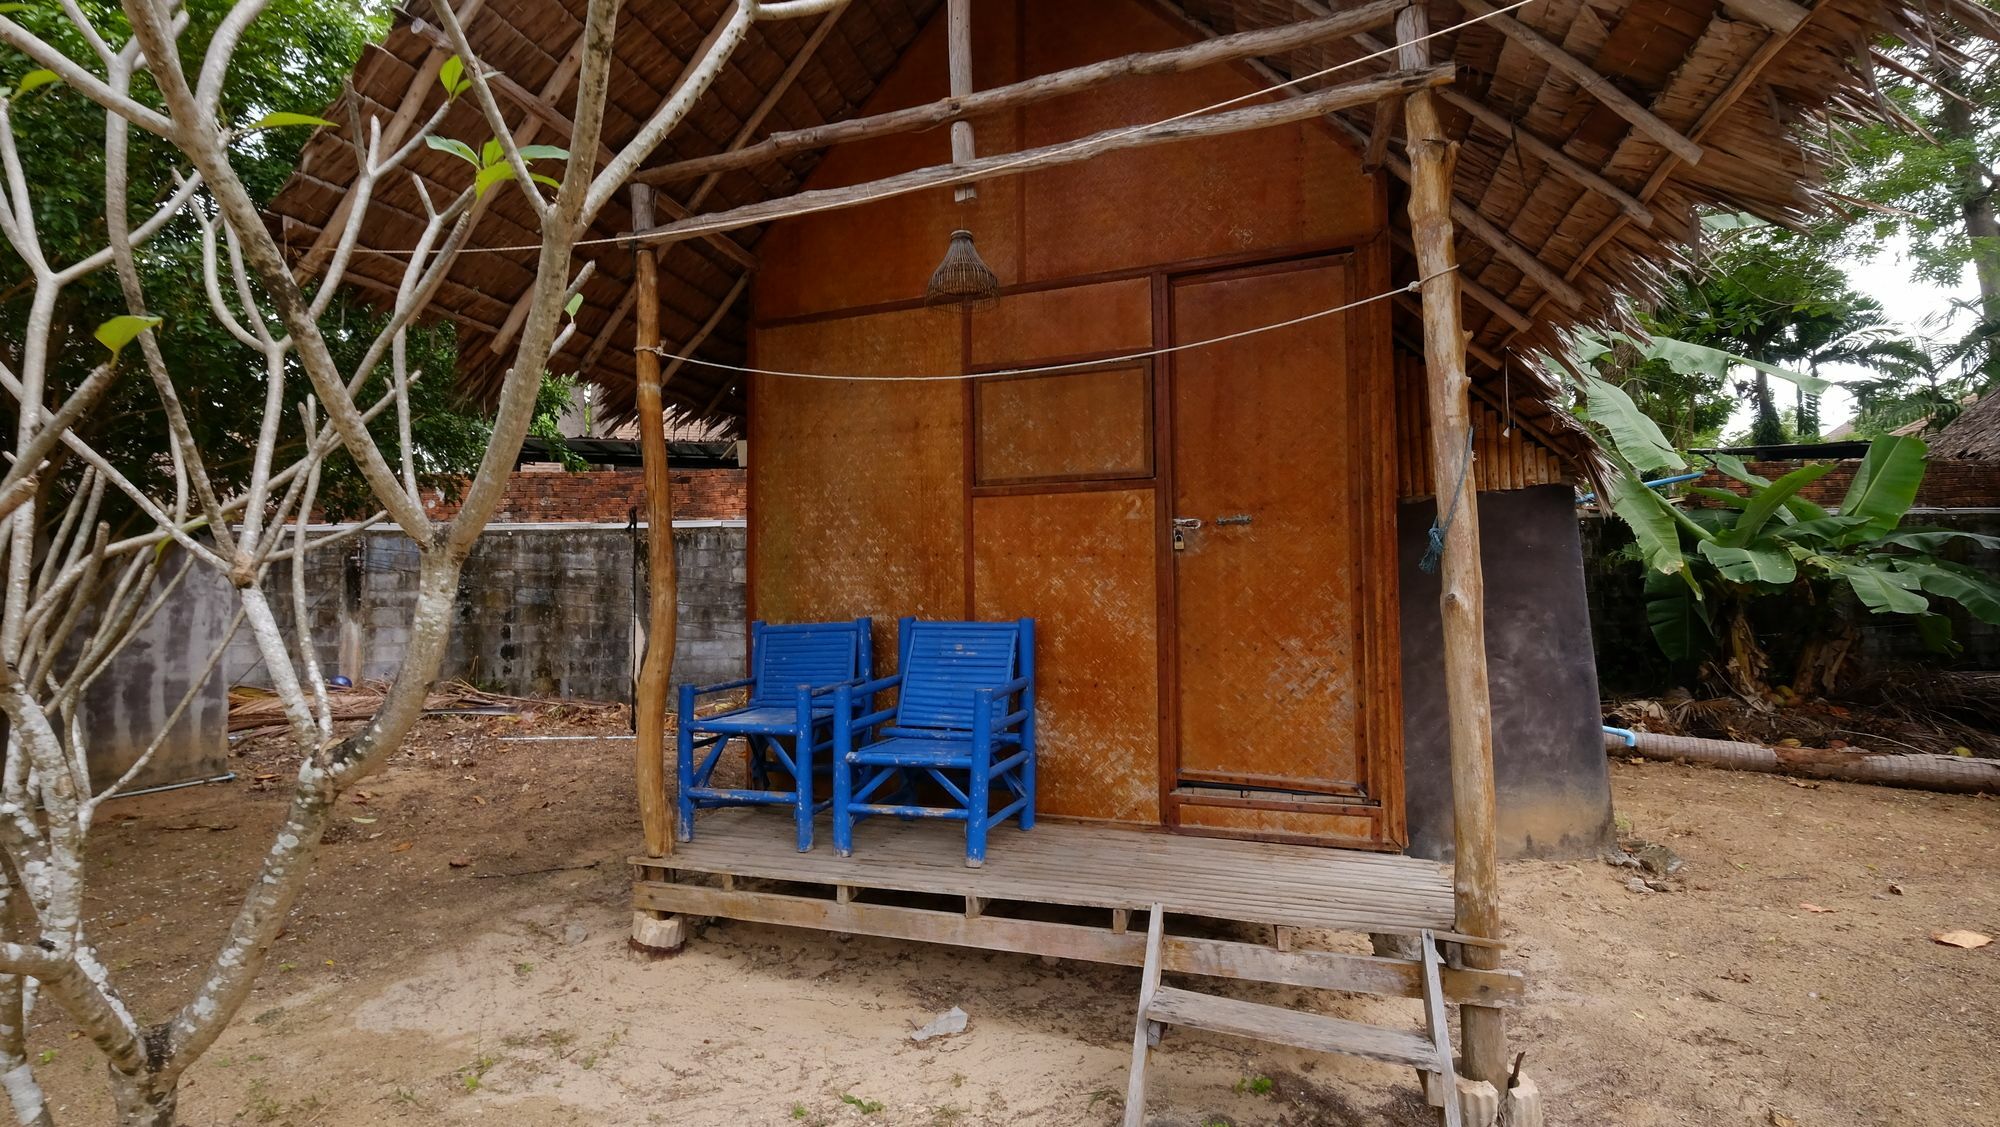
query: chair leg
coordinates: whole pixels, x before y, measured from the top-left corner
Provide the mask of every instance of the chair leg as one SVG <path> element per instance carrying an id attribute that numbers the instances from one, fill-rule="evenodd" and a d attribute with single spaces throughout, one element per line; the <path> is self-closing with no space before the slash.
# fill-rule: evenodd
<path id="1" fill-rule="evenodd" d="M 747 765 L 750 784 L 753 789 L 765 790 L 770 788 L 769 770 L 771 757 L 768 745 L 776 740 L 773 736 L 753 736 L 746 739 L 747 753 Z"/>
<path id="2" fill-rule="evenodd" d="M 1032 829 L 1035 822 L 1036 796 L 1036 756 L 1030 747 L 1019 769 L 1023 792 L 1024 803 L 1018 817 L 1019 828 L 1024 831 Z"/>
<path id="3" fill-rule="evenodd" d="M 852 788 L 852 765 L 848 763 L 837 744 L 833 753 L 832 776 L 832 789 L 833 841 L 836 854 L 843 857 L 851 856 L 853 840 L 853 820 L 850 808 Z"/>
<path id="4" fill-rule="evenodd" d="M 986 843 L 990 822 L 991 790 L 990 767 L 985 755 L 975 752 L 967 794 L 968 800 L 967 816 L 966 861 L 968 867 L 982 867 L 986 854 Z"/>
<path id="5" fill-rule="evenodd" d="M 678 809 L 676 836 L 681 843 L 692 841 L 695 804 L 691 795 L 693 784 L 693 734 L 685 723 L 680 726 L 677 734 L 676 765 L 676 793 Z M 692 715 L 691 708 L 684 708 L 682 716 Z"/>
<path id="6" fill-rule="evenodd" d="M 794 781 L 795 793 L 795 820 L 798 852 L 805 853 L 811 850 L 813 842 L 812 816 L 814 791 L 812 761 L 813 747 L 813 734 L 809 729 L 795 737 L 793 762 L 796 769 Z"/>

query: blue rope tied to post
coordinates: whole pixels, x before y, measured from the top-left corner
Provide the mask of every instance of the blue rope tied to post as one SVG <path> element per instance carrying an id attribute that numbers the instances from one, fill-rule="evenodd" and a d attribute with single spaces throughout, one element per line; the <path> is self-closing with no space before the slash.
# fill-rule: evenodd
<path id="1" fill-rule="evenodd" d="M 1428 546 L 1419 563 L 1420 570 L 1427 574 L 1436 574 L 1440 565 L 1445 545 L 1445 533 L 1455 519 L 1457 511 L 1467 479 L 1474 449 L 1474 432 L 1477 427 L 1468 427 L 1467 444 L 1461 462 L 1460 472 L 1453 493 L 1450 505 L 1439 517 L 1435 517 L 1428 533 Z"/>

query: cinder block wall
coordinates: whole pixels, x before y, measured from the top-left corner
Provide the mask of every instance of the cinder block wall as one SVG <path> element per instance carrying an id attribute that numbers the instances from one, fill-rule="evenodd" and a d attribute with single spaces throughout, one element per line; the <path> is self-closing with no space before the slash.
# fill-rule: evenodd
<path id="1" fill-rule="evenodd" d="M 440 675 L 506 694 L 616 701 L 629 701 L 638 656 L 643 650 L 646 528 L 574 523 L 495 525 L 482 535 L 462 573 L 451 642 Z M 392 676 L 407 646 L 418 564 L 416 549 L 400 532 L 369 533 L 315 553 L 307 563 L 308 625 L 323 676 L 344 675 L 356 681 Z M 736 678 L 743 667 L 745 622 L 745 529 L 741 521 L 688 521 L 675 524 L 680 612 L 673 679 L 705 683 Z M 269 677 L 247 637 L 239 634 L 225 667 L 233 684 L 269 685 Z M 289 584 L 272 594 L 281 623 L 292 626 Z"/>

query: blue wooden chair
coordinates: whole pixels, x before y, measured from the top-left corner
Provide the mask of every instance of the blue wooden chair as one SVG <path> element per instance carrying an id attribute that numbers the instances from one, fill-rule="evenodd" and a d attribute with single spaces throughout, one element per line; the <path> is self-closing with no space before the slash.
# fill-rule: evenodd
<path id="1" fill-rule="evenodd" d="M 984 863 L 988 830 L 1013 816 L 1023 831 L 1034 826 L 1035 754 L 1033 619 L 1002 623 L 900 620 L 900 662 L 896 674 L 876 681 L 836 687 L 833 698 L 833 828 L 836 853 L 851 854 L 855 820 L 874 814 L 962 820 L 966 823 L 966 861 L 973 868 Z M 941 808 L 916 805 L 914 784 L 927 776 L 955 805 Z M 890 708 L 868 712 L 876 693 L 896 688 L 897 702 Z M 1012 798 L 992 811 L 995 785 Z"/>
<path id="2" fill-rule="evenodd" d="M 849 622 L 779 625 L 751 623 L 751 675 L 743 679 L 704 687 L 680 686 L 677 747 L 678 835 L 681 841 L 691 841 L 696 808 L 744 805 L 792 805 L 799 852 L 811 850 L 813 813 L 828 803 L 814 803 L 814 774 L 827 772 L 835 687 L 858 683 L 872 674 L 871 620 L 865 617 Z M 751 790 L 714 787 L 710 780 L 725 746 L 739 737 L 748 745 Z M 695 714 L 699 697 L 741 688 L 751 690 L 745 706 L 704 718 Z M 773 789 L 773 770 L 788 776 L 788 789 Z M 706 753 L 697 763 L 694 752 L 705 747 Z"/>

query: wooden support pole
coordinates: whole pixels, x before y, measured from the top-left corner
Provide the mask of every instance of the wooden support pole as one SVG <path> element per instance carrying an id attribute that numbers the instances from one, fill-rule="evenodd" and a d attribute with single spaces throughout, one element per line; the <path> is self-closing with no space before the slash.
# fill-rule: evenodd
<path id="1" fill-rule="evenodd" d="M 1498 9 L 1484 0 L 1457 0 L 1469 14 L 1487 17 L 1483 22 L 1580 84 L 1604 105 L 1622 117 L 1637 130 L 1690 164 L 1698 163 L 1702 155 L 1701 147 L 1632 99 L 1591 66 L 1511 16 L 1498 14 Z"/>
<path id="2" fill-rule="evenodd" d="M 1183 47 L 1126 56 L 1031 78 L 1023 81 L 890 112 L 773 134 L 758 144 L 644 170 L 633 177 L 638 182 L 659 184 L 749 167 L 795 153 L 882 136 L 924 130 L 945 123 L 1024 106 L 1091 89 L 1126 78 L 1184 72 L 1261 55 L 1277 55 L 1388 23 L 1407 0 L 1378 0 L 1347 12 L 1322 12 L 1322 18 L 1224 36 L 1212 34 L 1208 41 Z"/>
<path id="3" fill-rule="evenodd" d="M 965 180 L 1015 176 L 1083 161 L 1108 153 L 1172 142 L 1234 134 L 1296 122 L 1342 109 L 1451 82 L 1453 68 L 1448 64 L 1417 71 L 1401 71 L 1376 78 L 1323 89 L 1289 100 L 1142 126 L 1114 128 L 1084 138 L 1012 153 L 981 157 L 967 163 L 933 166 L 861 184 L 807 191 L 653 227 L 635 227 L 634 237 L 646 243 L 664 243 L 762 224 L 792 216 L 857 206 L 878 199 Z"/>
<path id="4" fill-rule="evenodd" d="M 677 582 L 672 520 L 672 504 L 659 355 L 661 340 L 657 257 L 649 247 L 636 250 L 635 397 L 645 484 L 648 531 L 648 618 L 647 641 L 635 696 L 637 715 L 636 785 L 647 855 L 671 856 L 674 836 L 673 809 L 668 800 L 665 777 L 667 699 L 676 640 Z M 634 223 L 648 223 L 653 218 L 653 192 L 648 186 L 634 185 L 630 191 Z"/>
<path id="5" fill-rule="evenodd" d="M 952 98 L 961 99 L 971 94 L 973 85 L 970 0 L 947 0 L 949 91 Z M 969 121 L 961 119 L 953 122 L 950 131 L 953 164 L 967 164 L 976 157 L 973 125 Z M 976 198 L 977 190 L 971 183 L 957 185 L 954 194 L 955 202 L 962 203 Z"/>
<path id="6" fill-rule="evenodd" d="M 1458 931 L 1497 940 L 1500 932 L 1494 819 L 1495 803 L 1476 490 L 1471 486 L 1470 405 L 1452 219 L 1453 147 L 1445 137 L 1431 93 L 1419 90 L 1404 100 L 1405 132 L 1411 165 L 1409 213 L 1422 290 L 1433 491 L 1444 536 L 1440 604 L 1455 834 L 1454 883 Z M 1473 1079 L 1505 1085 L 1507 1054 L 1503 1012 L 1491 1006 L 1462 1006 L 1464 1073 Z M 1421 68 L 1428 62 L 1427 19 L 1422 6 L 1411 6 L 1397 17 L 1400 67 Z M 1469 946 L 1464 958 L 1474 968 L 1496 968 L 1497 951 Z"/>

